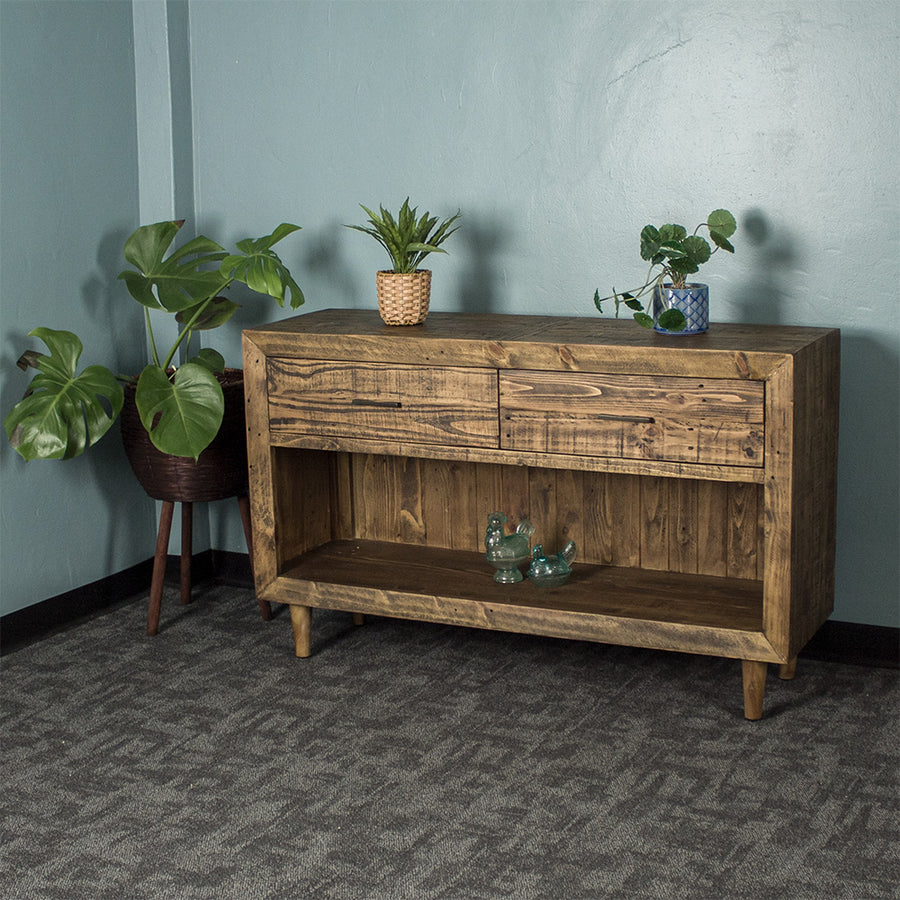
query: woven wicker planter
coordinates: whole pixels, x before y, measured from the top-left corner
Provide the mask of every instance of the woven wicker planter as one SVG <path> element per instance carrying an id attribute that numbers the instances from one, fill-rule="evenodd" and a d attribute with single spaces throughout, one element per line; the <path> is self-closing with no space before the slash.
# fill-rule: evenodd
<path id="1" fill-rule="evenodd" d="M 219 377 L 225 400 L 224 418 L 218 435 L 200 455 L 199 460 L 162 453 L 152 443 L 141 422 L 135 403 L 135 389 L 132 384 L 125 387 L 125 401 L 120 418 L 123 443 L 131 466 L 140 484 L 152 499 L 186 503 L 218 500 L 246 493 L 248 483 L 243 371 L 239 369 L 229 369 Z"/>
<path id="2" fill-rule="evenodd" d="M 377 271 L 376 281 L 379 311 L 384 322 L 389 325 L 416 325 L 424 321 L 427 315 L 430 301 L 431 270 L 418 270 L 412 273 L 397 273 L 390 271 Z"/>

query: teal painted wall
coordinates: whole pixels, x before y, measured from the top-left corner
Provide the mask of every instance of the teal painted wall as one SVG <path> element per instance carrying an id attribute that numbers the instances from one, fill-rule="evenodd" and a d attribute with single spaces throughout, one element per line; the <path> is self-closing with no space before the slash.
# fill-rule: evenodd
<path id="1" fill-rule="evenodd" d="M 81 363 L 101 362 L 118 371 L 134 370 L 141 363 L 144 331 L 140 313 L 115 280 L 121 266 L 121 245 L 138 222 L 134 67 L 131 6 L 127 3 L 89 2 L 18 2 L 0 1 L 0 248 L 0 319 L 0 394 L 4 414 L 20 398 L 30 378 L 14 366 L 26 346 L 41 346 L 25 335 L 38 324 L 75 331 L 86 345 Z M 62 463 L 24 463 L 3 440 L 0 444 L 0 613 L 7 613 L 122 570 L 152 555 L 155 535 L 153 506 L 134 481 L 114 431 L 84 457 Z"/>
<path id="2" fill-rule="evenodd" d="M 109 110 L 134 109 L 133 67 L 145 72 L 167 39 L 156 31 L 129 45 L 131 7 L 125 3 L 0 3 L 3 49 L 3 408 L 22 382 L 9 368 L 34 317 L 34 283 L 53 322 L 81 328 L 92 352 L 112 352 L 106 317 L 121 244 L 96 237 L 131 228 L 137 201 L 190 206 L 199 230 L 223 242 L 262 233 L 285 219 L 305 228 L 281 245 L 313 308 L 374 305 L 374 271 L 384 262 L 375 243 L 340 226 L 362 218 L 357 203 L 398 205 L 406 195 L 439 215 L 463 210 L 464 227 L 436 262 L 433 309 L 593 315 L 592 292 L 635 282 L 644 275 L 636 238 L 646 221 L 696 221 L 717 205 L 733 209 L 740 221 L 735 258 L 717 257 L 703 272 L 713 291 L 713 320 L 837 326 L 844 332 L 836 620 L 898 625 L 900 469 L 900 332 L 897 296 L 900 223 L 897 47 L 900 13 L 894 0 L 658 3 L 628 2 L 208 2 L 191 0 L 186 9 L 167 2 L 174 94 L 171 141 L 147 161 L 137 154 L 135 135 L 153 121 L 140 105 L 131 132 Z M 84 557 L 106 552 L 109 572 L 147 556 L 143 506 L 127 487 L 120 456 L 109 448 L 81 463 L 26 468 L 2 450 L 3 597 L 27 587 L 35 601 L 55 593 L 45 570 L 65 571 L 67 584 L 90 581 Z M 231 364 L 239 364 L 239 329 L 282 314 L 268 301 L 237 295 L 246 307 L 216 338 Z M 97 537 L 93 554 L 67 542 L 65 519 L 45 516 L 62 495 L 70 522 L 83 501 Z M 244 550 L 238 516 L 217 505 L 210 516 L 213 547 Z M 51 266 L 28 253 L 28 242 L 46 239 L 48 230 L 61 241 Z M 39 538 L 49 549 L 39 567 L 5 574 Z M 61 282 L 90 284 L 99 267 L 103 292 L 73 295 Z M 53 202 L 68 178 L 84 196 L 70 207 Z M 90 152 L 68 153 L 96 127 L 102 130 Z M 162 198 L 156 176 L 171 165 L 174 188 Z M 33 32 L 53 51 L 36 56 L 22 36 Z M 75 212 L 99 219 L 89 227 L 75 228 Z M 132 518 L 118 515 L 120 494 L 135 512 Z M 13 257 L 37 272 L 9 271 Z M 189 55 L 190 80 L 185 80 L 182 53 Z M 121 306 L 116 321 L 133 326 Z M 193 116 L 184 121 L 185 90 Z"/>
<path id="3" fill-rule="evenodd" d="M 202 229 L 237 238 L 289 219 L 305 227 L 284 249 L 308 295 L 308 308 L 374 305 L 374 271 L 384 263 L 376 243 L 340 225 L 361 220 L 357 203 L 399 205 L 405 196 L 441 215 L 463 209 L 464 226 L 434 265 L 433 309 L 593 315 L 593 288 L 628 287 L 646 272 L 637 254 L 637 235 L 646 221 L 698 221 L 718 205 L 733 209 L 741 222 L 735 258 L 716 257 L 703 272 L 713 291 L 713 320 L 837 326 L 843 333 L 837 620 L 898 625 L 898 358 L 898 234 L 898 5 L 894 2 L 590 2 L 428 2 L 190 3 L 196 209 Z M 238 327 L 275 316 L 253 299 L 228 334 L 226 349 L 232 363 L 239 360 Z M 225 515 L 213 525 L 213 541 L 228 550 L 243 547 L 238 519 Z"/>

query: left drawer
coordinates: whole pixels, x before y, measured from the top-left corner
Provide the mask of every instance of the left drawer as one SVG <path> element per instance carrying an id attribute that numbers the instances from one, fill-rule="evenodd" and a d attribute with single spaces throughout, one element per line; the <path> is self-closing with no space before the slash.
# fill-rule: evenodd
<path id="1" fill-rule="evenodd" d="M 414 366 L 338 361 L 275 359 L 267 361 L 269 424 L 272 431 L 326 436 L 494 448 L 499 447 L 497 371 L 493 369 L 477 368 Z"/>

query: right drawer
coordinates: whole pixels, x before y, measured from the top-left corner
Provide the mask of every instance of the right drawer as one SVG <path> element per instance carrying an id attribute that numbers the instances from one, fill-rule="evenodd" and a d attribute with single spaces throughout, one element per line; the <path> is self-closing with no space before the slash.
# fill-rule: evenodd
<path id="1" fill-rule="evenodd" d="M 500 372 L 500 436 L 502 449 L 581 455 L 761 467 L 764 463 L 764 384 L 759 381 L 511 370 Z"/>

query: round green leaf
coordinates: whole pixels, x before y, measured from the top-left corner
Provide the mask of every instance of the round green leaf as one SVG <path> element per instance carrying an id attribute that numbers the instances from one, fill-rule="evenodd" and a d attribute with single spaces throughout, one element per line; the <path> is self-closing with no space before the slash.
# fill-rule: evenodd
<path id="1" fill-rule="evenodd" d="M 642 259 L 647 260 L 652 260 L 659 250 L 660 240 L 660 235 L 658 230 L 652 225 L 647 225 L 642 230 L 640 236 L 640 254 Z"/>
<path id="2" fill-rule="evenodd" d="M 693 235 L 685 238 L 682 244 L 683 249 L 688 258 L 697 265 L 705 263 L 708 261 L 711 255 L 711 249 L 707 241 L 703 238 L 697 235 Z"/>
<path id="3" fill-rule="evenodd" d="M 722 209 L 718 209 L 709 214 L 707 221 L 707 226 L 711 232 L 716 232 L 724 238 L 729 238 L 735 233 L 737 226 L 735 218 L 729 211 Z"/>
<path id="4" fill-rule="evenodd" d="M 676 309 L 670 308 L 662 312 L 657 319 L 657 323 L 660 327 L 670 331 L 678 332 L 683 331 L 686 326 L 686 321 L 685 317 L 681 311 Z"/>

